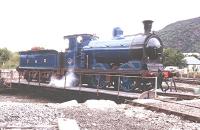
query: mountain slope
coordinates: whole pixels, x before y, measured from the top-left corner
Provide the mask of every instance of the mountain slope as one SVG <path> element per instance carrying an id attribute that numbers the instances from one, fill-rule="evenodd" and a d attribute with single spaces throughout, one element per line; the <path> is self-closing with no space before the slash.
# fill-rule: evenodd
<path id="1" fill-rule="evenodd" d="M 199 52 L 200 54 L 200 17 L 196 18 L 195 18 L 187 20 L 179 21 L 168 25 L 164 28 L 162 30 L 158 31 L 158 34 L 161 38 L 163 42 L 165 47 L 175 48 L 181 51 L 182 52 Z"/>

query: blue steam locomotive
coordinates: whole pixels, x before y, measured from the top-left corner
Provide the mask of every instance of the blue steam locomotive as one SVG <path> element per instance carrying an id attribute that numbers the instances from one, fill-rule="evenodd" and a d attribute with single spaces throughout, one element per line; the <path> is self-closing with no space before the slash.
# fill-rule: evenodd
<path id="1" fill-rule="evenodd" d="M 96 36 L 89 34 L 79 34 L 64 36 L 64 39 L 68 45 L 68 49 L 64 52 L 58 52 L 54 50 L 37 50 L 24 51 L 20 52 L 20 64 L 17 69 L 24 77 L 27 81 L 31 81 L 36 80 L 40 82 L 45 82 L 49 81 L 51 76 L 54 75 L 61 77 L 66 74 L 69 70 L 73 70 L 77 78 L 81 84 L 85 84 L 91 87 L 96 87 L 101 88 L 112 87 L 116 89 L 120 87 L 121 90 L 126 91 L 131 91 L 137 89 L 143 91 L 151 88 L 154 84 L 154 80 L 150 78 L 144 78 L 147 77 L 156 76 L 158 71 L 158 70 L 162 68 L 163 50 L 163 45 L 161 39 L 155 34 L 151 32 L 152 22 L 154 21 L 148 20 L 143 21 L 144 25 L 144 33 L 134 35 L 130 35 L 124 36 L 122 30 L 118 27 L 113 29 L 113 38 L 107 41 L 99 40 Z"/>

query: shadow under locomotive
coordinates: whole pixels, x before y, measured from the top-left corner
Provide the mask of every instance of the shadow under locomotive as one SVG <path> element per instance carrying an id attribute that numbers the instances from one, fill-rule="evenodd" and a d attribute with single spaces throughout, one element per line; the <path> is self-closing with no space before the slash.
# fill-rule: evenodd
<path id="1" fill-rule="evenodd" d="M 134 35 L 130 35 L 124 36 L 122 30 L 118 27 L 113 29 L 113 38 L 110 40 L 99 40 L 96 36 L 89 34 L 79 34 L 64 36 L 64 39 L 68 45 L 68 49 L 64 52 L 58 52 L 54 50 L 43 50 L 39 49 L 27 51 L 20 52 L 20 64 L 17 69 L 21 76 L 22 76 L 29 82 L 34 80 L 40 82 L 49 82 L 52 76 L 61 77 L 65 76 L 70 69 L 75 75 L 76 79 L 72 84 L 72 86 L 83 85 L 90 87 L 99 88 L 101 89 L 106 88 L 112 88 L 117 90 L 128 91 L 132 91 L 136 90 L 143 91 L 151 89 L 155 86 L 155 79 L 158 75 L 158 70 L 163 68 L 162 62 L 163 56 L 163 45 L 161 39 L 156 34 L 151 32 L 152 21 L 150 20 L 143 21 L 144 25 L 144 33 Z"/>

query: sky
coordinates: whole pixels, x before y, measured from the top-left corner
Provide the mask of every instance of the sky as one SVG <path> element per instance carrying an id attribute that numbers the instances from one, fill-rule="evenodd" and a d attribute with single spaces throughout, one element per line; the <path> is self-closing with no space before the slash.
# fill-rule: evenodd
<path id="1" fill-rule="evenodd" d="M 200 1 L 198 0 L 0 0 L 0 49 L 5 47 L 12 51 L 18 51 L 29 50 L 33 47 L 37 46 L 46 48 L 47 49 L 54 49 L 58 51 L 63 51 L 67 46 L 64 41 L 63 36 L 78 33 L 88 33 L 95 34 L 101 38 L 104 39 L 112 38 L 112 29 L 115 27 L 121 27 L 124 31 L 124 35 L 134 34 L 143 32 L 143 26 L 142 21 L 149 19 L 154 21 L 152 30 L 157 31 L 163 28 L 167 25 L 174 22 L 187 19 L 198 17 L 200 16 Z"/>

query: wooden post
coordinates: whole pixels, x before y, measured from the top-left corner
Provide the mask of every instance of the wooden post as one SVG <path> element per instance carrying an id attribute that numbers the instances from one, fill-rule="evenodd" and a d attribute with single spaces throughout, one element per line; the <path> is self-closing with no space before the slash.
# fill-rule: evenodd
<path id="1" fill-rule="evenodd" d="M 97 96 L 99 96 L 99 81 L 98 79 L 97 90 Z M 95 76 L 95 78 L 96 78 L 96 77 Z"/>
<path id="2" fill-rule="evenodd" d="M 18 83 L 20 84 L 21 74 L 21 72 L 19 72 L 19 76 L 18 79 L 19 79 Z"/>
<path id="3" fill-rule="evenodd" d="M 64 84 L 64 88 L 66 88 L 66 71 L 65 73 L 65 79 Z"/>
<path id="4" fill-rule="evenodd" d="M 86 66 L 88 70 L 89 67 L 89 59 L 87 54 L 86 59 Z"/>
<path id="5" fill-rule="evenodd" d="M 13 73 L 12 69 L 10 73 L 11 77 L 11 80 L 13 80 Z"/>
<path id="6" fill-rule="evenodd" d="M 119 98 L 119 93 L 120 87 L 121 87 L 120 76 L 118 78 L 118 96 Z"/>
<path id="7" fill-rule="evenodd" d="M 155 77 L 155 97 L 153 98 L 157 98 L 157 77 Z"/>
<path id="8" fill-rule="evenodd" d="M 11 69 L 10 74 L 10 87 L 12 87 L 12 83 L 13 75 L 13 71 Z"/>
<path id="9" fill-rule="evenodd" d="M 79 92 L 80 94 L 82 83 L 82 74 L 80 74 L 79 81 Z"/>
<path id="10" fill-rule="evenodd" d="M 29 70 L 28 75 L 29 75 L 28 80 L 28 85 L 30 85 L 30 72 Z"/>
<path id="11" fill-rule="evenodd" d="M 172 79 L 174 86 L 176 93 L 177 91 L 176 84 L 174 78 L 172 78 Z"/>
<path id="12" fill-rule="evenodd" d="M 39 86 L 40 86 L 41 74 L 40 70 L 38 73 L 39 75 L 38 79 L 39 77 Z"/>

